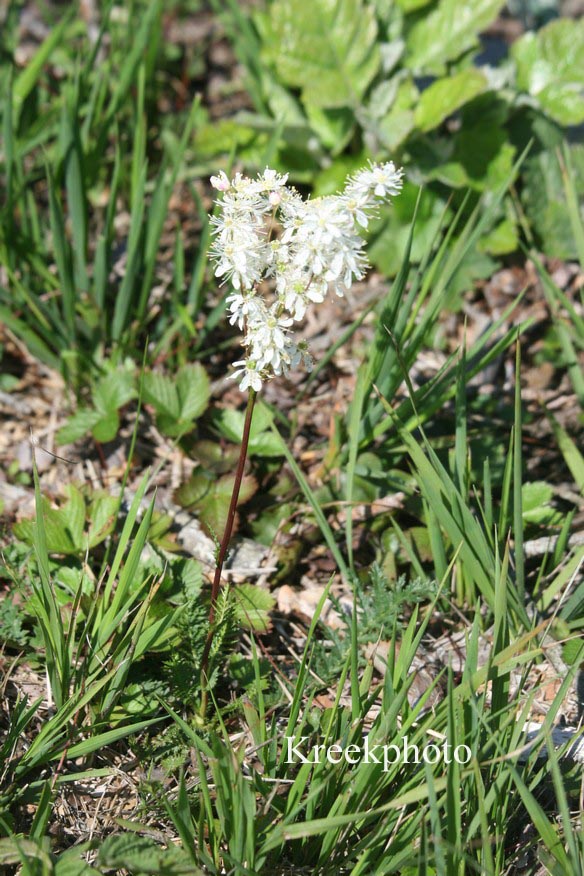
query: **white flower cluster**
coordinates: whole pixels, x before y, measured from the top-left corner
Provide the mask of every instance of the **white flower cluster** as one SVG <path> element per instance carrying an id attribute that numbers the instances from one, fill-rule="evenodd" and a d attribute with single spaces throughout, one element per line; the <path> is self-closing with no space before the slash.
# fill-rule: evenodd
<path id="1" fill-rule="evenodd" d="M 240 388 L 259 390 L 263 380 L 286 373 L 301 363 L 310 371 L 312 361 L 305 342 L 295 340 L 291 327 L 303 318 L 309 304 L 323 302 L 330 287 L 341 297 L 356 279 L 362 279 L 367 266 L 360 228 L 365 228 L 379 201 L 399 194 L 402 186 L 402 171 L 391 162 L 372 164 L 349 179 L 343 192 L 336 195 L 304 200 L 287 182 L 287 177 L 268 168 L 255 179 L 238 174 L 230 181 L 224 172 L 211 178 L 212 185 L 219 191 L 217 216 L 212 218 L 215 238 L 210 253 L 216 264 L 215 275 L 229 281 L 233 289 L 227 300 L 232 322 L 245 332 L 246 359 L 235 363 L 236 372 L 231 376 L 241 378 Z M 273 300 L 270 304 L 259 289 L 263 281 L 271 281 Z"/>

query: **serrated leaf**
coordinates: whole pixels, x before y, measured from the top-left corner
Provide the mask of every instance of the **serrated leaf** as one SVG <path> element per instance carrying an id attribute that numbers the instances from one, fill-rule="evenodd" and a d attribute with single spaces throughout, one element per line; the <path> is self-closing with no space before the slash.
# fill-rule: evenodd
<path id="1" fill-rule="evenodd" d="M 193 865 L 191 858 L 179 847 L 171 846 L 165 849 L 156 843 L 153 839 L 129 833 L 107 837 L 100 846 L 97 861 L 102 868 L 116 870 L 124 869 L 136 876 L 151 876 L 179 876 L 183 874 L 190 876 L 201 876 L 201 871 Z"/>
<path id="2" fill-rule="evenodd" d="M 522 513 L 523 519 L 527 522 L 539 524 L 549 521 L 550 517 L 555 514 L 554 509 L 550 507 L 550 503 L 553 497 L 553 488 L 548 483 L 541 481 L 537 481 L 522 484 Z"/>
<path id="3" fill-rule="evenodd" d="M 58 445 L 64 445 L 72 443 L 78 440 L 89 433 L 95 425 L 100 419 L 100 413 L 94 410 L 87 408 L 80 408 L 72 415 L 68 419 L 62 427 L 58 431 L 56 436 Z"/>
<path id="4" fill-rule="evenodd" d="M 51 510 L 49 518 L 54 515 L 55 521 L 64 528 L 73 543 L 79 549 L 83 549 L 85 545 L 84 533 L 86 512 L 85 500 L 82 494 L 74 485 L 71 484 L 66 487 L 65 491 L 68 499 L 58 511 Z"/>
<path id="5" fill-rule="evenodd" d="M 275 457 L 282 456 L 281 444 L 279 440 L 269 428 L 273 416 L 268 407 L 260 402 L 255 405 L 251 426 L 248 452 L 250 456 L 255 455 L 267 457 Z M 229 440 L 239 445 L 242 439 L 245 416 L 244 412 L 231 409 L 225 409 L 216 413 L 215 420 L 221 434 Z"/>
<path id="6" fill-rule="evenodd" d="M 149 372 L 144 376 L 143 391 L 144 400 L 155 408 L 158 428 L 171 437 L 183 435 L 193 427 L 193 421 L 202 414 L 207 407 L 210 394 L 209 380 L 204 368 L 198 362 L 181 367 L 175 379 L 156 372 Z"/>
<path id="7" fill-rule="evenodd" d="M 271 4 L 264 42 L 265 60 L 273 65 L 281 81 L 287 85 L 301 89 L 304 103 L 323 108 L 356 107 L 379 69 L 380 55 L 377 40 L 377 26 L 373 6 L 358 0 L 314 0 L 310 5 L 301 0 L 276 0 Z"/>
<path id="8" fill-rule="evenodd" d="M 142 389 L 144 402 L 153 405 L 157 413 L 175 421 L 179 418 L 180 406 L 176 384 L 172 379 L 156 371 L 152 371 L 144 374 L 143 385 Z"/>
<path id="9" fill-rule="evenodd" d="M 103 415 L 109 416 L 112 411 L 116 411 L 132 399 L 136 394 L 133 375 L 126 370 L 120 369 L 107 374 L 98 381 L 92 393 L 93 401 L 96 409 Z"/>
<path id="10" fill-rule="evenodd" d="M 353 112 L 345 107 L 326 109 L 307 103 L 306 110 L 310 124 L 324 146 L 331 151 L 333 155 L 338 155 L 344 150 L 351 138 L 355 127 L 355 117 Z"/>
<path id="11" fill-rule="evenodd" d="M 409 74 L 399 82 L 394 99 L 391 104 L 391 108 L 378 120 L 374 133 L 388 150 L 394 150 L 405 141 L 415 126 L 415 113 L 414 109 L 419 99 L 419 91 L 412 78 Z"/>
<path id="12" fill-rule="evenodd" d="M 54 867 L 54 876 L 97 876 L 100 872 L 91 866 L 81 855 L 81 849 L 73 848 L 61 853 L 56 859 Z"/>
<path id="13" fill-rule="evenodd" d="M 565 196 L 560 168 L 556 154 L 552 150 L 539 152 L 524 164 L 524 182 L 522 199 L 525 211 L 536 231 L 544 251 L 549 256 L 565 259 L 577 258 L 577 250 L 569 215 L 565 205 Z M 574 181 L 577 193 L 580 198 L 584 197 L 584 147 L 575 144 L 571 149 L 572 157 L 576 172 Z"/>
<path id="14" fill-rule="evenodd" d="M 92 434 L 96 441 L 102 443 L 106 443 L 113 440 L 117 435 L 120 425 L 120 419 L 116 409 L 112 409 L 108 414 L 102 415 L 92 429 Z"/>
<path id="15" fill-rule="evenodd" d="M 48 552 L 67 555 L 80 553 L 86 549 L 87 545 L 84 537 L 85 515 L 85 504 L 82 494 L 70 484 L 67 488 L 68 499 L 58 508 L 51 508 L 47 500 L 43 499 L 42 504 L 44 525 Z M 28 543 L 32 543 L 35 529 L 35 520 L 23 520 L 14 526 L 14 532 L 17 537 Z"/>
<path id="16" fill-rule="evenodd" d="M 193 558 L 187 558 L 182 561 L 180 568 L 180 576 L 181 584 L 188 599 L 193 600 L 197 598 L 202 590 L 203 582 L 203 570 L 200 562 Z"/>
<path id="17" fill-rule="evenodd" d="M 256 493 L 258 486 L 256 479 L 252 475 L 247 475 L 243 477 L 240 487 L 237 505 L 243 504 L 248 501 Z M 230 500 L 235 482 L 235 475 L 228 475 L 220 478 L 215 485 L 215 489 L 218 494 L 227 496 Z"/>
<path id="18" fill-rule="evenodd" d="M 418 128 L 424 132 L 429 131 L 437 127 L 447 118 L 465 104 L 469 102 L 487 89 L 487 79 L 477 68 L 470 68 L 453 75 L 442 78 L 431 84 L 422 94 L 415 112 L 415 121 Z"/>
<path id="19" fill-rule="evenodd" d="M 241 625 L 255 632 L 264 633 L 268 632 L 271 627 L 271 621 L 269 613 L 275 607 L 276 601 L 272 594 L 260 587 L 249 584 L 242 584 L 233 588 L 236 615 Z"/>
<path id="20" fill-rule="evenodd" d="M 528 32 L 511 46 L 511 54 L 517 65 L 517 85 L 535 98 L 546 113 L 562 125 L 576 125 L 584 122 L 584 20 L 575 21 L 564 19 L 552 22 L 536 33 Z"/>
<path id="21" fill-rule="evenodd" d="M 201 469 L 197 469 L 193 473 L 190 478 L 175 491 L 174 495 L 174 499 L 182 508 L 192 508 L 209 494 L 213 486 L 213 481 L 210 475 Z"/>
<path id="22" fill-rule="evenodd" d="M 90 523 L 89 528 L 89 547 L 92 548 L 103 541 L 115 528 L 119 499 L 106 493 L 99 492 L 92 495 L 89 506 L 88 513 Z"/>
<path id="23" fill-rule="evenodd" d="M 216 472 L 219 474 L 232 471 L 235 469 L 239 455 L 239 448 L 234 445 L 223 445 L 218 442 L 204 439 L 195 443 L 190 449 L 191 456 L 195 459 L 205 468 Z"/>
<path id="24" fill-rule="evenodd" d="M 200 521 L 209 532 L 220 538 L 225 530 L 231 498 L 235 481 L 235 477 L 231 475 L 222 477 L 214 484 L 212 489 L 206 497 L 197 503 Z M 244 476 L 241 485 L 237 505 L 244 504 L 257 491 L 257 481 L 251 476 Z M 239 518 L 236 514 L 234 526 L 234 531 L 238 529 Z"/>
<path id="25" fill-rule="evenodd" d="M 179 403 L 179 419 L 184 423 L 188 423 L 197 418 L 207 409 L 210 393 L 210 384 L 208 376 L 203 366 L 199 363 L 182 366 L 177 375 L 177 387 Z"/>
<path id="26" fill-rule="evenodd" d="M 457 0 L 441 0 L 436 9 L 423 17 L 413 26 L 406 38 L 407 50 L 406 65 L 418 73 L 441 75 L 445 72 L 445 64 L 458 58 L 467 51 L 477 45 L 477 36 L 494 21 L 506 0 L 467 0 L 463 4 Z"/>

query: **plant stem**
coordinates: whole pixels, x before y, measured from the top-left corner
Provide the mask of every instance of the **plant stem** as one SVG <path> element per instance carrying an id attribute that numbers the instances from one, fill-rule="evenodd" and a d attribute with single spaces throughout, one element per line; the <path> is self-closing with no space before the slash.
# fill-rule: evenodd
<path id="1" fill-rule="evenodd" d="M 211 601 L 208 620 L 208 630 L 201 661 L 200 681 L 202 693 L 200 715 L 203 720 L 206 714 L 208 699 L 208 667 L 210 652 L 215 633 L 214 625 L 216 605 L 221 588 L 221 577 L 223 566 L 231 538 L 240 489 L 247 455 L 252 418 L 257 391 L 250 388 L 249 392 L 239 457 L 232 494 L 225 527 L 217 558 L 211 594 Z"/>

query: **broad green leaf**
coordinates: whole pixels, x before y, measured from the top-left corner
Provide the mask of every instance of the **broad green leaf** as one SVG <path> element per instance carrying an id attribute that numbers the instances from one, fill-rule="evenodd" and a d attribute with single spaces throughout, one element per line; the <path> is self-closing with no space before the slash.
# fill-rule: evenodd
<path id="1" fill-rule="evenodd" d="M 254 477 L 249 475 L 243 477 L 238 498 L 238 505 L 247 502 L 255 493 L 258 487 L 257 482 Z M 235 477 L 232 475 L 225 475 L 216 482 L 215 489 L 217 493 L 230 499 L 232 494 Z"/>
<path id="2" fill-rule="evenodd" d="M 377 26 L 372 5 L 358 0 L 314 0 L 310 5 L 301 0 L 276 0 L 271 4 L 264 44 L 264 59 L 273 65 L 278 76 L 284 84 L 301 89 L 304 102 L 322 108 L 357 107 L 380 66 L 380 55 L 377 40 Z"/>
<path id="3" fill-rule="evenodd" d="M 390 151 L 397 149 L 406 139 L 415 127 L 415 107 L 419 99 L 419 91 L 410 75 L 399 83 L 395 97 L 390 109 L 382 117 L 378 123 L 376 133 L 383 145 Z"/>
<path id="4" fill-rule="evenodd" d="M 100 443 L 105 443 L 113 440 L 117 434 L 120 427 L 120 419 L 117 410 L 113 409 L 108 413 L 103 415 L 93 427 L 92 432 L 93 437 Z"/>
<path id="5" fill-rule="evenodd" d="M 141 876 L 190 876 L 201 876 L 201 871 L 195 867 L 189 854 L 180 847 L 171 845 L 164 848 L 150 838 L 131 833 L 108 836 L 99 848 L 98 862 L 102 870 L 125 870 Z"/>
<path id="6" fill-rule="evenodd" d="M 151 371 L 144 375 L 142 391 L 143 395 L 143 401 L 154 406 L 158 414 L 175 421 L 179 418 L 180 408 L 179 400 L 175 382 L 170 378 L 156 371 Z"/>
<path id="7" fill-rule="evenodd" d="M 99 413 L 107 415 L 120 408 L 132 399 L 136 394 L 133 374 L 126 370 L 120 369 L 107 374 L 98 381 L 92 394 L 94 404 Z"/>
<path id="8" fill-rule="evenodd" d="M 207 495 L 196 504 L 201 522 L 209 532 L 220 538 L 225 529 L 235 478 L 231 475 L 226 475 L 217 480 Z M 257 481 L 251 476 L 245 476 L 242 481 L 237 504 L 241 505 L 248 501 L 257 489 Z M 238 518 L 236 514 L 235 523 L 235 529 L 238 524 Z"/>
<path id="9" fill-rule="evenodd" d="M 92 867 L 82 856 L 82 849 L 73 847 L 60 854 L 57 858 L 54 867 L 54 876 L 99 876 L 99 871 Z"/>
<path id="10" fill-rule="evenodd" d="M 210 385 L 208 376 L 203 366 L 199 363 L 195 363 L 184 366 L 179 370 L 176 383 L 179 401 L 180 422 L 187 423 L 199 417 L 207 409 L 210 393 Z"/>
<path id="11" fill-rule="evenodd" d="M 306 108 L 307 116 L 311 126 L 321 141 L 335 156 L 342 152 L 350 140 L 355 127 L 355 118 L 352 111 L 344 107 L 328 109 L 323 109 L 313 104 L 307 103 Z"/>
<path id="12" fill-rule="evenodd" d="M 504 128 L 510 112 L 506 102 L 496 98 L 490 91 L 463 108 L 461 129 L 454 137 L 453 159 L 461 164 L 468 179 L 468 185 L 478 190 L 493 189 L 503 184 L 510 174 L 515 158 L 515 149 L 508 141 Z"/>
<path id="13" fill-rule="evenodd" d="M 233 588 L 236 610 L 236 615 L 241 625 L 255 632 L 264 633 L 268 632 L 271 625 L 269 614 L 277 602 L 271 593 L 255 585 L 249 584 L 243 584 Z"/>
<path id="14" fill-rule="evenodd" d="M 82 495 L 74 486 L 69 485 L 66 490 L 68 498 L 59 508 L 51 508 L 47 500 L 43 499 L 43 515 L 47 552 L 69 555 L 79 553 L 85 550 L 87 545 L 84 535 L 85 517 L 85 503 Z M 33 541 L 35 526 L 35 520 L 24 520 L 15 525 L 14 530 L 17 537 L 29 543 Z"/>
<path id="15" fill-rule="evenodd" d="M 248 451 L 249 455 L 255 455 L 267 457 L 276 457 L 282 455 L 281 442 L 271 431 L 267 431 L 273 418 L 269 408 L 260 402 L 255 405 L 251 427 Z M 229 440 L 239 445 L 242 439 L 245 416 L 244 412 L 235 410 L 230 408 L 216 412 L 215 421 L 221 434 Z"/>
<path id="16" fill-rule="evenodd" d="M 496 17 L 506 0 L 467 0 L 463 3 L 458 0 L 440 0 L 436 9 L 423 17 L 413 26 L 406 39 L 407 49 L 407 66 L 418 72 L 440 75 L 445 72 L 445 63 L 454 60 L 477 45 L 477 35 L 487 28 Z"/>
<path id="17" fill-rule="evenodd" d="M 192 508 L 198 503 L 202 501 L 211 491 L 213 484 L 211 476 L 201 469 L 197 469 L 193 473 L 190 478 L 175 491 L 174 500 L 184 508 Z"/>
<path id="18" fill-rule="evenodd" d="M 211 470 L 219 474 L 233 472 L 236 468 L 239 455 L 239 448 L 233 445 L 223 445 L 218 442 L 204 439 L 195 443 L 190 449 L 190 454 L 192 458 L 196 460 L 207 470 Z"/>
<path id="19" fill-rule="evenodd" d="M 565 259 L 577 258 L 578 252 L 569 213 L 566 209 L 561 171 L 556 154 L 552 150 L 540 152 L 527 160 L 524 169 L 524 180 L 522 199 L 525 211 L 536 232 L 544 252 L 549 256 Z M 584 148 L 580 144 L 571 146 L 571 157 L 574 168 L 574 188 L 580 199 L 584 199 Z"/>
<path id="20" fill-rule="evenodd" d="M 80 408 L 73 414 L 57 432 L 57 444 L 62 445 L 73 443 L 91 431 L 101 417 L 100 413 L 95 410 L 87 408 Z"/>
<path id="21" fill-rule="evenodd" d="M 518 246 L 519 236 L 516 222 L 512 218 L 508 217 L 503 220 L 481 239 L 480 246 L 481 251 L 495 256 L 507 254 L 517 251 Z"/>
<path id="22" fill-rule="evenodd" d="M 143 387 L 143 399 L 154 406 L 157 416 L 157 423 L 162 432 L 172 437 L 180 436 L 191 429 L 195 425 L 193 421 L 201 415 L 207 407 L 210 394 L 209 379 L 202 365 L 196 363 L 182 367 L 175 378 L 163 375 L 156 371 L 145 373 Z"/>
<path id="23" fill-rule="evenodd" d="M 89 547 L 91 548 L 102 542 L 115 528 L 119 503 L 119 498 L 100 491 L 95 493 L 92 497 L 89 505 L 88 514 L 90 523 L 89 532 Z"/>
<path id="24" fill-rule="evenodd" d="M 576 125 L 584 122 L 584 20 L 576 21 L 564 19 L 551 23 L 536 33 L 528 32 L 511 46 L 511 54 L 517 65 L 517 85 L 537 100 L 544 111 L 561 125 Z"/>
<path id="25" fill-rule="evenodd" d="M 447 76 L 436 81 L 423 92 L 415 112 L 415 121 L 418 128 L 425 132 L 437 127 L 447 118 L 462 106 L 476 97 L 487 89 L 487 81 L 485 77 L 478 69 L 469 68 L 451 76 Z"/>
<path id="26" fill-rule="evenodd" d="M 553 497 L 553 489 L 550 484 L 542 481 L 523 483 L 522 488 L 522 515 L 525 522 L 540 524 L 547 522 L 556 515 L 556 511 L 552 508 L 550 504 Z"/>

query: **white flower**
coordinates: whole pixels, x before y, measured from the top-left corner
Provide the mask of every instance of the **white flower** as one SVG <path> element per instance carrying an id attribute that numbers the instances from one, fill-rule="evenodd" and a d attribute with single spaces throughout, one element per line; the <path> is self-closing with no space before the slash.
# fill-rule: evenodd
<path id="1" fill-rule="evenodd" d="M 231 314 L 229 320 L 230 324 L 237 324 L 241 331 L 244 328 L 245 320 L 250 320 L 257 319 L 262 311 L 266 309 L 262 300 L 252 291 L 245 294 L 238 292 L 232 294 L 225 300 Z"/>
<path id="2" fill-rule="evenodd" d="M 250 388 L 257 392 L 261 390 L 262 384 L 262 380 L 255 363 L 248 360 L 242 360 L 234 363 L 234 367 L 238 369 L 228 376 L 232 379 L 237 379 L 242 376 L 239 388 L 243 392 Z"/>
<path id="3" fill-rule="evenodd" d="M 212 186 L 219 191 L 225 192 L 230 188 L 231 184 L 229 180 L 224 171 L 220 171 L 218 176 L 211 176 L 210 181 Z"/>
<path id="4" fill-rule="evenodd" d="M 263 381 L 302 365 L 311 371 L 312 362 L 306 342 L 294 337 L 293 324 L 303 319 L 309 304 L 323 303 L 330 288 L 342 297 L 355 280 L 363 277 L 367 266 L 363 241 L 358 229 L 366 228 L 380 201 L 400 192 L 402 185 L 402 171 L 395 168 L 393 161 L 382 164 L 371 164 L 350 178 L 342 194 L 304 200 L 295 189 L 287 185 L 288 176 L 267 168 L 254 179 L 238 173 L 230 181 L 223 171 L 211 178 L 212 185 L 221 193 L 217 201 L 218 214 L 212 218 L 214 241 L 209 254 L 215 265 L 215 275 L 230 282 L 233 290 L 227 297 L 229 320 L 244 331 L 245 359 L 237 362 L 232 377 L 240 378 L 240 389 L 260 391 Z M 272 281 L 276 300 L 270 306 L 259 291 L 264 280 Z"/>
<path id="5" fill-rule="evenodd" d="M 248 322 L 248 330 L 245 341 L 250 350 L 250 358 L 257 362 L 260 369 L 271 367 L 275 371 L 279 368 L 287 341 L 287 330 L 293 323 L 292 318 L 278 316 L 274 311 L 260 314 Z"/>
<path id="6" fill-rule="evenodd" d="M 349 198 L 354 198 L 358 201 L 369 198 L 373 195 L 378 198 L 386 198 L 400 193 L 403 183 L 403 171 L 396 169 L 392 161 L 382 164 L 372 164 L 356 173 L 345 187 L 345 195 Z"/>

